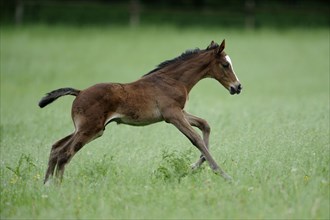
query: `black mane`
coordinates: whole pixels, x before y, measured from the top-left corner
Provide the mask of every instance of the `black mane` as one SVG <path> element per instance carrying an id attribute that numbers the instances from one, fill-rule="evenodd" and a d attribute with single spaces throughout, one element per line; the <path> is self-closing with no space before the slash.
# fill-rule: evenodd
<path id="1" fill-rule="evenodd" d="M 215 44 L 210 47 L 209 47 L 205 50 L 201 50 L 198 48 L 192 50 L 188 50 L 183 53 L 179 56 L 170 60 L 167 60 L 161 63 L 154 69 L 147 73 L 148 74 L 143 75 L 143 77 L 151 74 L 156 72 L 161 69 L 171 64 L 173 64 L 181 61 L 185 61 L 192 57 L 193 55 L 197 54 L 202 51 L 205 51 L 213 49 L 219 46 L 219 45 L 215 43 Z"/>

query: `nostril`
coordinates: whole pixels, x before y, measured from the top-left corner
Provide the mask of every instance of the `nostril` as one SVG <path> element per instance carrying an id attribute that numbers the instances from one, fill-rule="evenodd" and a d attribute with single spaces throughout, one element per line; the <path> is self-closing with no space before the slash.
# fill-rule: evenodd
<path id="1" fill-rule="evenodd" d="M 236 92 L 236 91 L 235 87 L 231 86 L 230 87 L 230 92 L 231 94 L 235 94 Z"/>
<path id="2" fill-rule="evenodd" d="M 230 94 L 233 94 L 231 95 L 236 94 L 240 94 L 240 93 L 242 89 L 242 85 L 240 84 L 236 85 L 238 84 L 234 85 L 233 85 L 229 87 Z"/>

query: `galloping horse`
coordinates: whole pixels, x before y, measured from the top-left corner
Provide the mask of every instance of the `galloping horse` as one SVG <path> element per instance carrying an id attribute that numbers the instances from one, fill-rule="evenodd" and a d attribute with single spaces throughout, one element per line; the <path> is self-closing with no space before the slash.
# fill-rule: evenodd
<path id="1" fill-rule="evenodd" d="M 62 88 L 51 92 L 41 99 L 39 105 L 41 109 L 63 95 L 72 95 L 76 97 L 72 105 L 72 117 L 75 128 L 74 132 L 53 144 L 51 150 L 47 170 L 45 175 L 44 184 L 54 173 L 61 182 L 65 167 L 76 153 L 86 144 L 102 135 L 107 124 L 113 122 L 136 126 L 143 126 L 162 121 L 173 124 L 176 128 L 182 132 L 201 153 L 199 160 L 191 166 L 195 169 L 200 167 L 206 159 L 214 172 L 219 174 L 227 180 L 231 180 L 230 176 L 218 166 L 209 151 L 209 141 L 210 127 L 206 121 L 188 113 L 184 109 L 189 92 L 202 78 L 214 78 L 219 82 L 232 94 L 239 94 L 243 88 L 234 72 L 230 57 L 224 52 L 225 44 L 224 39 L 220 45 L 212 41 L 206 49 L 197 49 L 187 51 L 178 57 L 161 63 L 154 69 L 136 81 L 128 84 L 112 83 L 102 83 L 94 85 L 84 90 L 79 90 L 71 88 Z M 192 126 L 196 127 L 202 131 L 203 138 L 194 130 Z"/>

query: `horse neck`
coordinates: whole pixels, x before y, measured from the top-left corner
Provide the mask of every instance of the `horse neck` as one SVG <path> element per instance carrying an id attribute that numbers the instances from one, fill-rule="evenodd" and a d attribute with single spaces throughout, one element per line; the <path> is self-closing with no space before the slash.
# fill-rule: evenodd
<path id="1" fill-rule="evenodd" d="M 186 61 L 183 61 L 180 63 L 171 67 L 164 71 L 164 76 L 172 78 L 182 83 L 186 88 L 188 92 L 189 93 L 192 88 L 202 79 L 206 77 L 209 71 L 210 58 L 206 55 L 208 54 L 198 54 L 194 57 L 193 57 Z"/>

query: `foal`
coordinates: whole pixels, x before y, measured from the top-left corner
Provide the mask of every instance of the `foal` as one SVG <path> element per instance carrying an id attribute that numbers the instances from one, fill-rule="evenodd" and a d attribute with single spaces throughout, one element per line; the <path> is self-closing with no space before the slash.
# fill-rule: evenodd
<path id="1" fill-rule="evenodd" d="M 44 183 L 55 173 L 56 177 L 62 180 L 65 166 L 84 145 L 102 135 L 106 125 L 112 122 L 137 126 L 143 126 L 162 121 L 173 124 L 176 128 L 182 132 L 201 153 L 199 160 L 192 167 L 197 168 L 206 160 L 214 172 L 221 175 L 227 180 L 232 179 L 217 164 L 209 152 L 209 141 L 210 127 L 206 121 L 188 113 L 184 109 L 188 94 L 196 83 L 205 78 L 213 78 L 220 82 L 232 94 L 240 94 L 242 87 L 234 72 L 230 58 L 224 51 L 225 41 L 223 40 L 220 46 L 212 41 L 210 45 L 204 50 L 197 49 L 185 52 L 179 57 L 163 62 L 156 68 L 136 81 L 128 84 L 112 83 L 102 83 L 94 85 L 84 90 L 79 90 L 71 88 L 62 88 L 51 92 L 41 99 L 38 105 L 42 108 L 62 96 L 67 95 L 76 96 L 72 106 L 72 117 L 76 131 L 58 141 L 52 146 L 49 158 L 48 167 L 45 176 Z M 203 138 L 191 127 L 198 127 L 202 132 Z"/>

